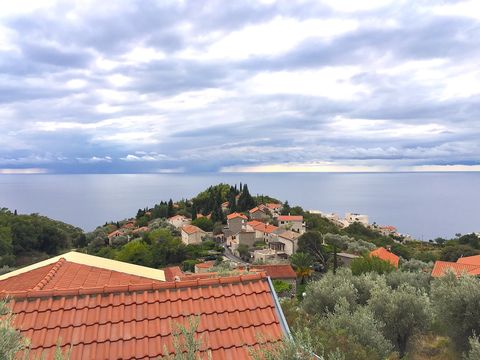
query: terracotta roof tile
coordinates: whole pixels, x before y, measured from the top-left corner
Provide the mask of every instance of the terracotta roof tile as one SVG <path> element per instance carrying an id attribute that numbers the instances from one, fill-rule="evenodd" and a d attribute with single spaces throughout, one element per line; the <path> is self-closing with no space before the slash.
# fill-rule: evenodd
<path id="1" fill-rule="evenodd" d="M 165 278 L 166 281 L 174 281 L 175 279 L 175 277 L 181 277 L 185 275 L 179 266 L 171 266 L 173 267 L 169 267 L 162 269 L 164 270 Z"/>
<path id="2" fill-rule="evenodd" d="M 457 262 L 436 261 L 432 270 L 431 277 L 439 277 L 445 275 L 446 272 L 450 270 L 454 272 L 457 275 L 465 274 L 470 275 L 478 275 L 480 271 L 480 265 L 465 264 Z"/>
<path id="3" fill-rule="evenodd" d="M 258 269 L 259 270 L 265 271 L 266 275 L 271 277 L 273 279 L 296 279 L 296 274 L 291 265 L 287 264 L 279 264 L 273 265 L 256 265 L 252 266 L 252 270 Z"/>
<path id="4" fill-rule="evenodd" d="M 385 249 L 384 247 L 380 247 L 370 252 L 370 256 L 374 256 L 379 258 L 390 263 L 397 268 L 398 268 L 399 258 L 398 256 Z"/>
<path id="5" fill-rule="evenodd" d="M 278 217 L 278 221 L 302 221 L 303 223 L 303 216 L 291 215 L 282 215 Z"/>
<path id="6" fill-rule="evenodd" d="M 240 213 L 234 212 L 234 213 L 227 215 L 227 219 L 229 220 L 239 217 L 243 219 L 248 220 L 247 216 L 244 216 L 246 215 Z"/>
<path id="7" fill-rule="evenodd" d="M 480 255 L 474 255 L 476 256 L 472 256 L 462 257 L 457 260 L 457 263 L 464 264 L 476 265 L 480 266 Z"/>
<path id="8" fill-rule="evenodd" d="M 198 227 L 193 225 L 186 225 L 182 227 L 182 231 L 184 231 L 188 234 L 193 234 L 199 232 L 205 233 L 204 232 L 204 231 Z"/>
<path id="9" fill-rule="evenodd" d="M 256 220 L 251 220 L 253 221 L 248 221 L 247 224 L 248 225 L 252 227 L 253 229 L 256 226 L 260 225 L 264 225 L 264 223 L 260 221 Z"/>
<path id="10" fill-rule="evenodd" d="M 212 359 L 242 359 L 250 357 L 248 348 L 260 345 L 259 333 L 267 341 L 279 341 L 283 336 L 273 296 L 267 281 L 262 273 L 243 276 L 176 282 L 89 288 L 83 296 L 80 290 L 33 291 L 29 293 L 14 294 L 10 304 L 16 316 L 15 325 L 31 342 L 31 357 L 45 352 L 47 359 L 52 359 L 57 343 L 65 349 L 71 346 L 71 359 L 154 359 L 164 355 L 164 347 L 170 352 L 174 350 L 172 342 L 175 324 L 187 324 L 189 316 L 199 316 L 200 322 L 196 334 L 202 338 L 201 350 L 212 355 Z"/>
<path id="11" fill-rule="evenodd" d="M 282 207 L 282 204 L 272 203 L 267 203 L 266 206 L 271 209 L 277 209 Z"/>
<path id="12" fill-rule="evenodd" d="M 196 267 L 204 269 L 208 269 L 214 266 L 215 262 L 216 261 L 206 261 L 206 262 L 195 264 L 195 268 Z"/>
<path id="13" fill-rule="evenodd" d="M 263 223 L 252 227 L 257 231 L 262 231 L 262 232 L 270 234 L 271 233 L 278 229 L 279 228 L 275 226 L 270 224 L 263 224 Z"/>
<path id="14" fill-rule="evenodd" d="M 41 290 L 49 290 L 87 288 L 102 286 L 118 285 L 143 284 L 161 281 L 135 275 L 132 275 L 120 272 L 76 263 L 67 261 L 62 258 L 55 263 L 27 272 L 0 281 L 0 292 L 5 291 L 9 292 L 18 291 Z"/>

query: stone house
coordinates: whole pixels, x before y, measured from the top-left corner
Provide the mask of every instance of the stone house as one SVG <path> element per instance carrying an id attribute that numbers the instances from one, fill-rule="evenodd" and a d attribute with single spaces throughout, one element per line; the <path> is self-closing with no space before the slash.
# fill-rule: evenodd
<path id="1" fill-rule="evenodd" d="M 305 233 L 306 229 L 305 223 L 303 221 L 303 216 L 297 215 L 280 215 L 282 216 L 278 216 L 278 221 L 279 227 L 281 227 L 301 234 Z"/>
<path id="2" fill-rule="evenodd" d="M 203 239 L 207 234 L 206 232 L 196 226 L 192 225 L 186 225 L 182 227 L 181 234 L 182 242 L 187 245 L 192 244 L 197 244 L 201 243 Z"/>

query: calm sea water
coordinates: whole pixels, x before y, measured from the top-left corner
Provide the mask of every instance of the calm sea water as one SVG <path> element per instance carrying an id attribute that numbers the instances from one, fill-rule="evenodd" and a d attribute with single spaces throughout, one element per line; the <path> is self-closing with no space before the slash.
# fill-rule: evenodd
<path id="1" fill-rule="evenodd" d="M 480 231 L 480 173 L 377 173 L 373 174 L 357 173 L 292 173 L 288 174 L 211 174 L 191 175 L 177 174 L 105 175 L 0 175 L 0 207 L 15 209 L 22 213 L 39 213 L 80 227 L 88 231 L 109 220 L 118 220 L 135 215 L 138 208 L 154 205 L 161 200 L 190 198 L 210 185 L 222 182 L 233 184 L 241 182 L 248 183 L 251 194 L 267 194 L 308 209 L 313 209 L 342 214 L 346 212 L 368 213 L 371 222 L 387 225 L 396 225 L 400 232 L 425 240 L 439 236 L 450 237 L 457 233 Z"/>

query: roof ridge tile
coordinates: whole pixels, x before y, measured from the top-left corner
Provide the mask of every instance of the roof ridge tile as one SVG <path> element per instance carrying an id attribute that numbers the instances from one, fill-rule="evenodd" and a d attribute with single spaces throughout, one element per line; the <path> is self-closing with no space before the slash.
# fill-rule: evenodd
<path id="1" fill-rule="evenodd" d="M 17 298 L 36 297 L 63 296 L 89 295 L 94 294 L 124 293 L 129 292 L 145 291 L 169 289 L 177 289 L 181 288 L 206 286 L 253 281 L 267 278 L 266 273 L 260 272 L 252 274 L 213 278 L 207 279 L 199 279 L 180 281 L 175 281 L 160 283 L 128 284 L 130 285 L 113 285 L 89 287 L 82 287 L 74 289 L 35 290 L 21 291 L 4 291 L 0 292 L 0 297 L 3 293 L 8 296 Z"/>
<path id="2" fill-rule="evenodd" d="M 66 261 L 66 259 L 62 257 L 57 261 L 51 269 L 45 276 L 32 290 L 36 291 L 41 290 L 53 279 L 59 270 Z"/>

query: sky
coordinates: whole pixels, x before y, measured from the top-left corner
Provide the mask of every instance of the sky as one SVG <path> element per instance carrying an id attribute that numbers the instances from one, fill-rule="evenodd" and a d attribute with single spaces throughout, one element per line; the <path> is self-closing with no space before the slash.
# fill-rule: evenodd
<path id="1" fill-rule="evenodd" d="M 480 1 L 404 0 L 250 1 L 134 1 L 15 0 L 0 2 L 0 174 L 21 173 L 135 173 L 270 172 L 480 171 Z"/>

